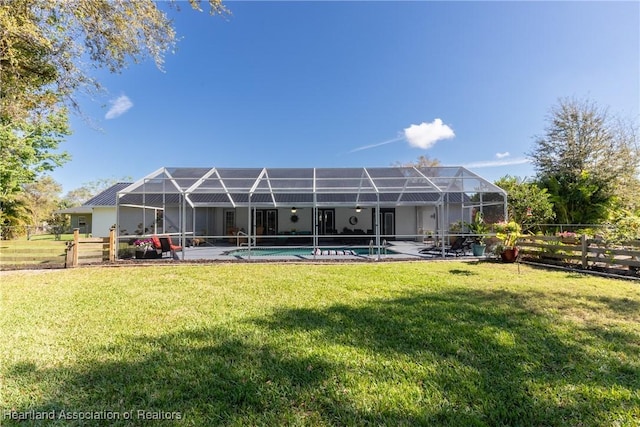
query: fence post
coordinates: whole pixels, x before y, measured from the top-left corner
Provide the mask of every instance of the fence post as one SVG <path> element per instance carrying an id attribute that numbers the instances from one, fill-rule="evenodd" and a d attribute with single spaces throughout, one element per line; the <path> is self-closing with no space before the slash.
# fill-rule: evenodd
<path id="1" fill-rule="evenodd" d="M 72 263 L 72 267 L 77 267 L 78 265 L 79 253 L 79 230 L 78 228 L 74 228 L 73 232 L 74 242 Z"/>
<path id="2" fill-rule="evenodd" d="M 581 238 L 581 257 L 582 267 L 583 269 L 587 269 L 588 265 L 587 264 L 587 250 L 588 250 L 587 246 L 587 242 L 586 235 L 582 233 Z"/>
<path id="3" fill-rule="evenodd" d="M 111 228 L 110 230 L 109 237 L 109 262 L 115 262 L 116 253 L 115 234 L 115 228 Z"/>
<path id="4" fill-rule="evenodd" d="M 65 259 L 64 268 L 68 268 L 72 267 L 73 249 L 74 250 L 72 242 L 66 242 Z"/>

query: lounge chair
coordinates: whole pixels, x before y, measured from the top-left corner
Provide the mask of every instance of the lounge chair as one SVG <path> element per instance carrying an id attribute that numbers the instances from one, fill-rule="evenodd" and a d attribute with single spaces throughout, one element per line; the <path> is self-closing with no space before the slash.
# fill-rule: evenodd
<path id="1" fill-rule="evenodd" d="M 467 252 L 471 250 L 471 246 L 472 242 L 466 237 L 458 236 L 450 248 L 445 249 L 447 254 L 452 254 L 457 257 L 458 256 L 466 254 Z"/>
<path id="2" fill-rule="evenodd" d="M 445 257 L 447 255 L 460 256 L 465 254 L 471 250 L 471 245 L 473 242 L 468 237 L 458 236 L 454 241 L 452 245 L 444 250 Z M 423 248 L 418 251 L 420 254 L 427 255 L 431 255 L 435 256 L 442 255 L 442 247 L 437 245 Z"/>
<path id="3" fill-rule="evenodd" d="M 178 251 L 182 251 L 182 247 L 177 245 L 173 244 L 170 236 L 152 236 L 152 240 L 155 247 L 160 250 L 162 257 L 165 253 L 169 253 L 173 259 L 178 259 L 176 252 Z"/>
<path id="4" fill-rule="evenodd" d="M 433 245 L 431 246 L 419 249 L 418 252 L 421 254 L 432 254 L 439 251 L 441 252 L 442 249 L 441 246 L 435 245 Z"/>
<path id="5" fill-rule="evenodd" d="M 154 247 L 158 253 L 159 257 L 162 257 L 162 245 L 158 236 L 154 235 L 150 237 L 152 238 L 151 239 Z"/>

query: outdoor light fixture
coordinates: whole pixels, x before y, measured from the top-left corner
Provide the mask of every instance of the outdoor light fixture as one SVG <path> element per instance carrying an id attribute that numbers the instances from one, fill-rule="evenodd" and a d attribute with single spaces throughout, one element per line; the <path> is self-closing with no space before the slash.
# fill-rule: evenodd
<path id="1" fill-rule="evenodd" d="M 297 211 L 298 210 L 294 207 L 291 208 L 291 213 L 296 213 Z"/>
<path id="2" fill-rule="evenodd" d="M 362 208 L 360 206 L 356 206 L 356 209 L 355 209 L 357 213 L 361 212 Z"/>

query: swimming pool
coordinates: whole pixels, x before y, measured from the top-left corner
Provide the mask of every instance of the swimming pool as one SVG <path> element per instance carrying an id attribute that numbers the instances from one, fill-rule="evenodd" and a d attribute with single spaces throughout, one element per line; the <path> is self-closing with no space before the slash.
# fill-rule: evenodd
<path id="1" fill-rule="evenodd" d="M 290 247 L 292 248 L 251 248 L 251 256 L 313 256 L 313 248 Z M 320 256 L 325 255 L 353 255 L 358 256 L 365 255 L 369 255 L 370 247 L 320 247 L 316 255 Z M 226 255 L 240 257 L 245 257 L 249 255 L 248 249 L 237 249 L 223 253 Z M 398 253 L 388 249 L 383 249 L 383 254 L 396 254 Z"/>

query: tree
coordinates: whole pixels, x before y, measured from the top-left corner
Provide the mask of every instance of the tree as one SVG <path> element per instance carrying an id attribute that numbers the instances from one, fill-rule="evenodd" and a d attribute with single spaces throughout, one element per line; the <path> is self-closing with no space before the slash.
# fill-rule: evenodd
<path id="1" fill-rule="evenodd" d="M 50 171 L 66 162 L 69 157 L 66 153 L 58 153 L 54 151 L 65 136 L 71 134 L 68 126 L 66 112 L 63 110 L 54 112 L 46 117 L 33 120 L 16 120 L 9 124 L 0 123 L 0 203 L 9 201 L 12 196 L 23 191 L 24 185 L 34 181 L 40 173 Z"/>
<path id="2" fill-rule="evenodd" d="M 397 161 L 392 166 L 399 167 L 420 167 L 427 168 L 436 167 L 442 165 L 438 159 L 432 159 L 425 155 L 421 155 L 414 161 L 404 163 Z"/>
<path id="3" fill-rule="evenodd" d="M 166 14 L 158 8 L 158 4 L 152 0 L 118 1 L 96 0 L 0 0 L 0 63 L 3 80 L 1 103 L 3 116 L 12 120 L 29 118 L 34 111 L 47 111 L 64 100 L 78 107 L 70 97 L 79 88 L 85 86 L 99 87 L 99 83 L 84 69 L 79 65 L 82 57 L 87 55 L 93 68 L 104 67 L 113 72 L 118 72 L 125 68 L 129 60 L 138 62 L 150 56 L 161 68 L 164 53 L 174 47 L 176 40 L 175 33 Z M 211 14 L 226 12 L 220 0 L 209 0 Z M 200 9 L 200 0 L 188 0 L 194 9 Z"/>
<path id="4" fill-rule="evenodd" d="M 529 182 L 525 182 L 515 177 L 507 175 L 495 181 L 495 184 L 507 192 L 508 210 L 508 218 L 521 225 L 540 224 L 547 223 L 554 219 L 553 205 L 547 192 L 547 189 L 538 187 L 535 183 Z"/>
<path id="5" fill-rule="evenodd" d="M 2 209 L 3 214 L 0 220 L 0 238 L 5 239 L 11 239 L 19 237 L 26 234 L 27 227 L 30 225 L 31 216 L 24 199 L 25 198 L 14 198 L 4 203 Z"/>
<path id="6" fill-rule="evenodd" d="M 150 56 L 161 68 L 164 53 L 175 46 L 175 33 L 168 18 L 153 0 L 118 1 L 98 0 L 0 0 L 0 160 L 0 224 L 5 206 L 23 189 L 23 185 L 34 181 L 39 173 L 58 167 L 68 159 L 68 155 L 55 152 L 59 144 L 69 132 L 67 107 L 79 111 L 73 94 L 80 90 L 94 91 L 100 88 L 99 84 L 82 65 L 88 57 L 93 68 L 103 67 L 118 73 L 131 61 L 136 63 Z M 226 12 L 220 0 L 209 0 L 211 14 Z M 193 8 L 200 10 L 200 0 L 188 0 Z"/>
<path id="7" fill-rule="evenodd" d="M 46 225 L 51 226 L 66 222 L 66 217 L 63 215 L 58 215 L 53 212 L 63 207 L 60 197 L 62 186 L 49 176 L 43 176 L 35 181 L 24 185 L 23 191 L 11 200 L 5 207 L 4 221 L 2 225 L 2 238 L 14 238 L 26 234 L 29 227 Z"/>
<path id="8" fill-rule="evenodd" d="M 54 211 L 60 207 L 60 200 L 59 196 L 62 189 L 61 185 L 49 176 L 45 176 L 33 182 L 25 185 L 23 197 L 26 206 L 30 213 L 31 218 L 30 225 L 40 226 L 41 224 L 50 222 L 54 214 Z"/>
<path id="9" fill-rule="evenodd" d="M 547 188 L 553 202 L 556 219 L 559 223 L 585 224 L 606 222 L 619 197 L 620 189 L 626 183 L 637 182 L 640 163 L 640 155 L 635 134 L 626 131 L 619 120 L 612 118 L 605 109 L 598 107 L 594 102 L 571 99 L 561 99 L 557 105 L 551 109 L 544 135 L 536 138 L 533 151 L 529 153 L 537 173 L 537 179 L 542 186 Z"/>

